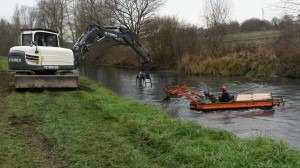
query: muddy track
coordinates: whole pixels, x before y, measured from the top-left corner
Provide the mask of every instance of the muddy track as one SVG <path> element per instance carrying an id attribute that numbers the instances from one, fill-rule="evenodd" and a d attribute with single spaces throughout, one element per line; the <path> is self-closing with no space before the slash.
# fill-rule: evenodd
<path id="1" fill-rule="evenodd" d="M 46 138 L 44 134 L 37 132 L 37 126 L 43 122 L 38 120 L 33 116 L 12 116 L 8 119 L 12 129 L 9 129 L 12 137 L 17 137 L 24 145 L 26 150 L 30 151 L 33 155 L 35 159 L 36 164 L 40 167 L 51 168 L 53 167 L 58 168 L 63 167 L 67 167 L 67 163 L 66 158 L 59 154 L 55 148 L 55 142 Z M 2 118 L 3 114 L 8 113 L 7 104 L 7 98 L 14 90 L 12 82 L 13 81 L 13 77 L 11 73 L 4 71 L 0 71 L 0 120 L 7 120 L 7 118 Z"/>
<path id="2" fill-rule="evenodd" d="M 13 79 L 11 74 L 5 71 L 0 71 L 0 118 L 2 114 L 6 112 L 7 107 L 6 106 L 6 98 L 13 90 L 12 83 L 12 79 Z"/>
<path id="3" fill-rule="evenodd" d="M 32 116 L 28 116 L 14 117 L 16 116 L 9 118 L 10 124 L 11 126 L 15 128 L 13 135 L 20 138 L 21 141 L 25 144 L 26 148 L 29 148 L 27 150 L 31 151 L 35 157 L 35 161 L 38 167 L 51 168 L 60 168 L 67 167 L 67 162 L 65 158 L 58 153 L 55 149 L 55 142 L 47 138 L 36 130 L 36 126 L 42 122 L 37 120 Z"/>

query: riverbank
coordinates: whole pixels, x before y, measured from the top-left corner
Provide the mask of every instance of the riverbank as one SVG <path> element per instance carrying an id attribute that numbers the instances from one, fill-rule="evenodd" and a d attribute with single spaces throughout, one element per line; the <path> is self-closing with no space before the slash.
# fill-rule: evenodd
<path id="1" fill-rule="evenodd" d="M 272 77 L 277 76 L 286 77 L 286 75 L 278 73 L 280 68 L 280 60 L 277 56 L 271 44 L 263 45 L 240 44 L 238 45 L 229 47 L 228 51 L 224 52 L 221 56 L 216 57 L 211 54 L 204 53 L 184 54 L 171 60 L 176 62 L 170 64 L 166 62 L 170 59 L 158 61 L 154 55 L 153 61 L 157 70 L 167 70 L 185 73 L 186 75 L 207 76 L 235 76 L 258 77 Z M 130 50 L 122 51 L 120 55 L 116 54 L 121 50 L 111 49 L 109 53 L 106 53 L 100 56 L 99 54 L 92 52 L 88 54 L 86 61 L 87 63 L 103 65 L 109 65 L 117 67 L 124 67 L 132 69 L 136 69 L 139 65 L 138 56 Z"/>
<path id="2" fill-rule="evenodd" d="M 141 104 L 118 97 L 115 93 L 81 77 L 79 90 L 72 91 L 52 90 L 15 92 L 12 88 L 10 73 L 1 71 L 1 97 L 0 105 L 1 109 L 0 116 L 0 141 L 5 143 L 0 143 L 0 167 L 300 167 L 299 159 L 300 153 L 282 142 L 277 142 L 261 137 L 249 140 L 242 140 L 230 133 L 221 130 L 209 129 L 194 123 L 178 121 L 155 109 L 147 105 Z M 5 65 L 6 58 L 1 58 L 0 63 Z"/>
<path id="3" fill-rule="evenodd" d="M 235 76 L 258 77 L 273 77 L 278 75 L 277 73 L 279 61 L 271 47 L 261 46 L 251 46 L 240 51 L 236 51 L 237 49 L 223 56 L 218 58 L 211 57 L 204 57 L 185 55 L 179 62 L 178 70 L 187 74 L 204 76 Z"/>

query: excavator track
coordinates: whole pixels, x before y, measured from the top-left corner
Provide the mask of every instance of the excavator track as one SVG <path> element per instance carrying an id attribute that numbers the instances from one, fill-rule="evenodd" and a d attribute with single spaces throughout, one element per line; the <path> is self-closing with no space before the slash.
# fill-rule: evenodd
<path id="1" fill-rule="evenodd" d="M 17 74 L 15 75 L 14 76 L 14 87 L 17 89 L 23 89 L 42 88 L 74 88 L 74 89 L 78 87 L 78 75 L 23 75 Z"/>

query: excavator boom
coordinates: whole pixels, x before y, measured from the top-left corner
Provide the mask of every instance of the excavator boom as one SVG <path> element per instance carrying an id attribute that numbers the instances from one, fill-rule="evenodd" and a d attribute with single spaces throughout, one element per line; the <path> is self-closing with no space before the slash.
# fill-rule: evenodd
<path id="1" fill-rule="evenodd" d="M 84 58 L 89 49 L 90 48 L 95 44 L 100 41 L 106 39 L 111 39 L 117 41 L 119 44 L 124 45 L 128 45 L 134 49 L 139 56 L 143 58 L 144 62 L 143 61 L 142 65 L 145 65 L 151 61 L 149 52 L 146 51 L 132 32 L 128 29 L 123 27 L 109 26 L 100 26 L 96 24 L 91 24 L 93 25 L 88 26 L 86 30 L 77 41 L 73 47 L 72 46 L 72 50 L 74 54 L 75 63 L 75 67 L 78 67 Z"/>

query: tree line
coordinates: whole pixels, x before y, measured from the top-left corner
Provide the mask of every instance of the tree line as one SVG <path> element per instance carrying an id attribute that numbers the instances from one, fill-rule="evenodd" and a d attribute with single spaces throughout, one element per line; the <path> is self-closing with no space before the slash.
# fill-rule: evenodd
<path id="1" fill-rule="evenodd" d="M 12 18 L 10 22 L 1 17 L 0 28 L 1 38 L 1 44 L 7 44 L 0 48 L 0 55 L 7 55 L 8 48 L 14 45 L 17 45 L 16 40 L 20 33 L 19 28 L 43 28 L 55 30 L 61 35 L 60 38 L 61 44 L 64 46 L 66 42 L 74 43 L 78 37 L 82 34 L 88 25 L 95 23 L 101 25 L 116 25 L 116 24 L 124 26 L 128 28 L 139 37 L 144 35 L 146 25 L 148 24 L 149 19 L 153 18 L 155 13 L 165 2 L 164 0 L 89 0 L 37 0 L 37 5 L 32 7 L 26 6 L 16 6 Z"/>
<path id="2" fill-rule="evenodd" d="M 223 25 L 226 29 L 227 34 L 243 33 L 259 31 L 278 30 L 283 30 L 290 26 L 297 24 L 300 24 L 300 14 L 295 18 L 294 16 L 290 15 L 285 15 L 280 18 L 275 17 L 270 20 L 272 21 L 256 18 L 251 18 L 246 20 L 241 23 L 240 23 L 236 21 L 231 21 L 228 23 L 226 23 Z"/>

